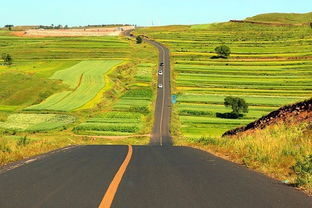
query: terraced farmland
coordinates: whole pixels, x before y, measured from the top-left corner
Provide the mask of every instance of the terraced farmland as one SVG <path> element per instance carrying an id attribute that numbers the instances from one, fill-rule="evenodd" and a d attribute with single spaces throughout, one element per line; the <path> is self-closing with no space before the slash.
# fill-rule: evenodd
<path id="1" fill-rule="evenodd" d="M 9 32 L 0 30 L 0 48 L 1 52 L 9 53 L 14 58 L 13 65 L 9 66 L 0 65 L 0 122 L 0 134 L 13 128 L 17 131 L 29 131 L 34 128 L 27 124 L 37 116 L 43 119 L 44 115 L 48 117 L 56 115 L 55 111 L 61 111 L 69 116 L 74 116 L 76 121 L 84 121 L 92 115 L 92 117 L 103 117 L 98 123 L 104 123 L 103 118 L 111 119 L 109 115 L 116 113 L 115 108 L 111 114 L 112 104 L 122 103 L 124 98 L 118 99 L 130 89 L 141 88 L 151 90 L 152 70 L 151 66 L 156 60 L 156 49 L 146 44 L 137 45 L 122 37 L 40 37 L 21 37 L 11 36 Z M 126 116 L 135 118 L 128 120 L 129 125 L 135 126 L 133 132 L 148 132 L 151 126 L 149 119 L 152 113 L 136 113 L 130 102 L 131 111 Z M 125 120 L 118 116 L 115 120 L 115 125 L 120 127 L 120 131 L 114 130 L 110 134 L 123 135 L 121 129 Z M 25 126 L 25 128 L 14 127 L 13 119 L 16 115 L 19 119 L 18 126 Z M 142 103 L 148 108 L 152 108 L 151 101 Z M 125 63 L 121 67 L 110 71 L 110 70 L 124 61 Z M 60 126 L 56 130 L 62 130 L 64 125 L 60 120 Z M 52 122 L 47 125 L 54 129 Z M 64 135 L 72 130 L 70 127 L 69 131 L 65 131 Z M 147 60 L 148 64 L 140 64 Z M 71 121 L 64 127 L 70 126 Z M 49 114 L 42 114 L 46 110 Z M 118 115 L 126 112 L 121 111 Z M 47 129 L 42 126 L 42 130 Z"/>
<path id="2" fill-rule="evenodd" d="M 69 61 L 77 61 L 95 59 L 124 59 L 125 57 L 129 57 L 131 51 L 131 47 L 129 47 L 129 42 L 118 37 L 110 37 L 106 36 L 100 37 L 50 37 L 42 38 L 16 37 L 0 31 L 0 38 L 1 46 L 0 44 L 1 51 L 11 54 L 15 61 L 13 68 L 17 68 L 23 71 L 28 71 L 30 70 L 38 72 L 47 71 L 55 69 L 55 62 L 59 63 Z M 0 70 L 7 67 L 1 66 Z M 54 64 L 50 65 L 52 61 Z"/>
<path id="3" fill-rule="evenodd" d="M 138 31 L 165 44 L 170 48 L 174 66 L 173 76 L 175 80 L 173 93 L 177 94 L 177 103 L 174 107 L 177 111 L 182 130 L 182 134 L 187 137 L 219 136 L 225 131 L 252 121 L 283 105 L 293 103 L 308 98 L 312 96 L 312 33 L 310 27 L 281 27 L 236 23 L 221 23 L 219 24 L 184 26 L 174 26 L 145 28 Z M 231 110 L 223 106 L 223 99 L 228 95 L 242 97 L 250 104 L 249 112 L 242 119 L 227 119 L 217 117 L 218 113 L 230 112 Z M 230 59 L 214 59 L 214 48 L 224 43 L 231 48 L 232 53 Z"/>
<path id="4" fill-rule="evenodd" d="M 49 79 L 55 72 L 69 68 L 83 61 L 96 60 L 132 60 L 132 56 L 133 48 L 128 41 L 118 37 L 56 37 L 38 38 L 20 37 L 12 36 L 9 32 L 0 30 L 0 49 L 1 53 L 9 53 L 13 58 L 13 65 L 7 66 L 0 64 L 0 85 L 1 89 L 0 96 L 0 105 L 15 106 L 20 106 L 20 108 L 24 108 L 34 104 L 37 104 L 44 100 L 52 94 L 57 92 L 64 91 L 64 89 L 59 82 L 55 82 L 55 80 Z"/>
<path id="5" fill-rule="evenodd" d="M 61 80 L 70 87 L 71 91 L 64 91 L 53 95 L 43 102 L 37 105 L 30 106 L 25 110 L 42 110 L 65 111 L 71 111 L 78 108 L 82 106 L 94 98 L 96 95 L 107 83 L 104 82 L 104 74 L 108 72 L 113 67 L 121 63 L 121 60 L 109 60 L 104 61 L 84 61 L 71 67 L 70 68 L 55 72 L 49 79 L 57 79 Z"/>
<path id="6" fill-rule="evenodd" d="M 117 135 L 120 136 L 133 135 L 141 133 L 149 133 L 150 129 L 151 121 L 150 117 L 151 115 L 153 92 L 151 87 L 152 83 L 152 75 L 153 71 L 156 75 L 156 70 L 153 63 L 146 63 L 138 65 L 137 71 L 135 76 L 136 82 L 134 82 L 128 91 L 112 106 L 112 110 L 98 115 L 90 119 L 74 128 L 74 132 L 78 134 L 91 135 L 106 135 L 113 136 Z"/>
<path id="7" fill-rule="evenodd" d="M 141 113 L 122 112 L 118 112 L 113 111 L 100 115 L 88 120 L 86 122 L 79 125 L 74 129 L 75 132 L 80 134 L 99 135 L 106 135 L 113 136 L 117 135 L 119 136 L 130 135 L 136 133 L 140 130 L 140 126 L 142 122 L 143 117 Z"/>

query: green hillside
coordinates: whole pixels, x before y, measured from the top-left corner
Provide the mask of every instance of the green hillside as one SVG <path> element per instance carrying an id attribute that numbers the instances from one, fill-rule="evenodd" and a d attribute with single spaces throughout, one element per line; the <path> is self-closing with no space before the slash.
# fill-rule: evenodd
<path id="1" fill-rule="evenodd" d="M 168 46 L 171 52 L 173 74 L 172 87 L 172 93 L 177 95 L 177 103 L 173 107 L 174 115 L 172 123 L 180 124 L 175 128 L 181 130 L 183 137 L 198 138 L 204 137 L 219 136 L 225 131 L 248 123 L 282 106 L 303 100 L 311 97 L 312 69 L 312 50 L 310 45 L 312 38 L 311 28 L 299 26 L 282 26 L 278 27 L 266 25 L 251 24 L 247 23 L 243 24 L 230 22 L 230 23 L 211 24 L 207 25 L 153 27 L 149 28 L 140 28 L 137 32 L 148 36 Z M 244 98 L 249 105 L 249 111 L 243 118 L 235 119 L 223 118 L 221 115 L 231 111 L 223 105 L 226 96 L 232 96 Z M 231 49 L 232 53 L 229 59 L 216 59 L 214 49 L 221 44 L 225 44 Z"/>
<path id="2" fill-rule="evenodd" d="M 13 65 L 4 65 L 1 58 L 0 63 L 0 146 L 2 139 L 2 135 L 26 132 L 33 136 L 36 132 L 46 132 L 51 130 L 55 131 L 69 129 L 64 134 L 72 134 L 71 128 L 91 118 L 105 117 L 110 119 L 98 119 L 96 123 L 88 124 L 88 128 L 95 126 L 90 134 L 124 135 L 124 129 L 119 128 L 111 129 L 112 123 L 116 126 L 122 126 L 125 122 L 124 117 L 130 117 L 128 122 L 132 122 L 130 130 L 125 133 L 129 135 L 150 131 L 153 110 L 151 104 L 155 89 L 151 89 L 155 76 L 156 49 L 144 43 L 139 45 L 122 37 L 105 36 L 101 37 L 47 37 L 43 38 L 33 37 L 17 37 L 4 30 L 0 31 L 0 54 L 7 53 L 13 57 Z M 143 100 L 140 96 L 122 96 L 134 90 L 146 91 L 149 97 Z M 125 111 L 131 111 L 123 117 L 119 116 Z M 125 103 L 129 109 L 117 106 Z M 111 117 L 116 118 L 113 122 Z M 34 119 L 37 115 L 38 119 Z"/>
<path id="3" fill-rule="evenodd" d="M 247 18 L 245 20 L 251 21 L 262 22 L 283 23 L 288 24 L 296 24 L 312 22 L 312 12 L 308 12 L 310 13 L 273 13 L 262 14 Z"/>
<path id="4" fill-rule="evenodd" d="M 179 145 L 187 145 L 204 149 L 237 162 L 281 180 L 302 186 L 311 191 L 312 187 L 310 166 L 306 165 L 310 160 L 312 152 L 311 145 L 311 123 L 300 123 L 300 125 L 288 125 L 280 123 L 274 126 L 230 139 L 219 137 L 223 132 L 234 127 L 239 127 L 266 115 L 282 106 L 291 104 L 311 98 L 312 80 L 312 35 L 311 28 L 306 26 L 277 26 L 272 25 L 228 22 L 216 24 L 172 26 L 141 28 L 137 30 L 137 34 L 143 34 L 165 45 L 170 49 L 172 64 L 172 94 L 177 95 L 177 103 L 172 105 L 171 130 L 175 143 Z M 235 119 L 221 116 L 232 110 L 224 106 L 224 98 L 228 96 L 244 98 L 249 105 L 249 112 L 241 118 Z M 230 48 L 232 53 L 228 59 L 216 58 L 214 48 L 224 44 Z M 296 172 L 291 168 L 296 167 Z"/>
<path id="5" fill-rule="evenodd" d="M 43 102 L 37 105 L 34 105 L 27 108 L 29 110 L 46 110 L 67 111 L 71 111 L 77 108 L 82 106 L 96 97 L 97 94 L 106 84 L 103 78 L 104 74 L 108 72 L 112 68 L 118 64 L 119 64 L 123 61 L 117 60 L 101 60 L 99 61 L 83 61 L 69 68 L 55 72 L 50 78 L 53 79 L 58 79 L 62 81 L 70 86 L 71 90 L 58 93 L 51 96 Z"/>

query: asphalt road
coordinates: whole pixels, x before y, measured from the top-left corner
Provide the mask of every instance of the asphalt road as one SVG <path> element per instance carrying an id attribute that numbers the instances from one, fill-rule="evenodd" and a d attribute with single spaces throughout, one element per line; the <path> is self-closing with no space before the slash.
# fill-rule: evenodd
<path id="1" fill-rule="evenodd" d="M 163 75 L 158 75 L 157 87 L 160 84 L 162 84 L 163 88 L 158 88 L 157 93 L 154 116 L 154 122 L 150 141 L 150 145 L 157 146 L 168 146 L 172 145 L 172 139 L 170 133 L 171 106 L 171 100 L 170 69 L 170 53 L 167 47 L 155 41 L 145 38 L 143 38 L 145 42 L 147 42 L 157 48 L 159 52 L 159 56 L 158 69 L 163 71 Z M 124 31 L 124 35 L 131 38 L 131 32 L 134 30 L 128 30 Z M 160 66 L 160 63 L 163 63 L 163 66 Z"/>
<path id="2" fill-rule="evenodd" d="M 158 75 L 158 84 L 162 84 L 163 88 L 158 88 L 155 108 L 154 121 L 150 143 L 150 145 L 156 145 L 165 146 L 172 145 L 172 142 L 170 132 L 170 128 L 171 106 L 171 97 L 170 74 L 170 57 L 169 50 L 163 45 L 157 42 L 151 40 L 145 39 L 145 41 L 155 46 L 159 51 L 159 64 L 158 68 L 163 71 L 163 75 Z M 160 66 L 160 63 L 163 63 L 163 66 Z"/>
<path id="3" fill-rule="evenodd" d="M 286 208 L 312 208 L 312 199 L 291 187 L 252 171 L 199 150 L 187 147 L 159 146 L 134 146 L 132 157 L 115 195 L 111 207 L 122 208 L 204 208 Z M 113 178 L 127 154 L 128 150 L 127 146 L 82 146 L 61 151 L 0 174 L 0 208 L 28 208 L 32 207 L 57 208 L 83 207 L 90 208 L 99 206 Z"/>
<path id="4" fill-rule="evenodd" d="M 169 51 L 157 43 L 146 40 L 160 49 L 160 61 L 165 63 L 164 73 L 163 77 L 159 77 L 158 83 L 162 83 L 166 86 L 158 91 L 155 123 L 150 146 L 80 146 L 62 150 L 5 167 L 0 169 L 0 208 L 28 208 L 32 207 L 55 208 L 71 207 L 80 208 L 105 207 L 130 208 L 237 208 L 312 208 L 312 198 L 289 186 L 243 167 L 219 158 L 202 151 L 187 147 L 177 147 L 171 146 L 171 139 L 169 131 L 170 113 L 170 76 Z"/>

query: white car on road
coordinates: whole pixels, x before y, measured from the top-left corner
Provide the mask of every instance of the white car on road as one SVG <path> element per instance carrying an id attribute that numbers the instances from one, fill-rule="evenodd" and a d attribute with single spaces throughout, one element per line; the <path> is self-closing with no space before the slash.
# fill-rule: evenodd
<path id="1" fill-rule="evenodd" d="M 162 84 L 158 84 L 158 88 L 163 88 L 163 85 Z"/>

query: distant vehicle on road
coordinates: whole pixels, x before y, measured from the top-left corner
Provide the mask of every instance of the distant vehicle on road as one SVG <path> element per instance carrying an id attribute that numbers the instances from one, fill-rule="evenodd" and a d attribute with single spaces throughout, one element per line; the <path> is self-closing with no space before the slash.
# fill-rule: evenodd
<path id="1" fill-rule="evenodd" d="M 159 75 L 163 75 L 163 71 L 161 70 L 159 70 L 158 73 Z"/>
<path id="2" fill-rule="evenodd" d="M 162 84 L 158 84 L 158 88 L 163 88 L 163 85 Z"/>
<path id="3" fill-rule="evenodd" d="M 161 61 L 160 66 L 164 66 L 164 63 L 162 62 Z"/>

